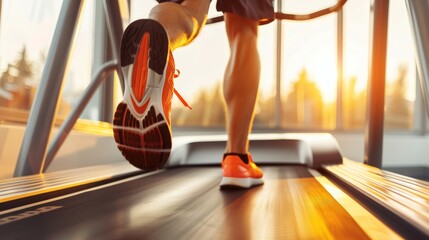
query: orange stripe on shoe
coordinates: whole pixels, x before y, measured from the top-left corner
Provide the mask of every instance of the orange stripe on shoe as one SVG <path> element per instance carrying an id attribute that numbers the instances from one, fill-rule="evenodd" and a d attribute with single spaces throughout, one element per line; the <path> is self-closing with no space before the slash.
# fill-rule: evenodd
<path id="1" fill-rule="evenodd" d="M 142 101 L 145 90 L 148 73 L 149 48 L 150 38 L 149 33 L 145 32 L 143 36 L 140 43 L 133 69 L 132 80 L 132 87 L 134 94 L 138 101 Z"/>

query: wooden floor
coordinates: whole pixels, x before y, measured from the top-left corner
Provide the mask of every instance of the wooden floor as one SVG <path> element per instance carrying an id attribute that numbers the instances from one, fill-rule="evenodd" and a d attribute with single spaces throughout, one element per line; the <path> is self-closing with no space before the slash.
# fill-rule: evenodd
<path id="1" fill-rule="evenodd" d="M 46 201 L 23 208 L 0 212 L 0 234 L 3 239 L 197 239 L 367 239 L 374 238 L 373 232 L 368 232 L 351 210 L 356 208 L 349 202 L 347 207 L 337 199 L 345 197 L 343 193 L 322 176 L 316 178 L 305 166 L 267 166 L 262 168 L 265 173 L 265 185 L 247 190 L 229 189 L 220 189 L 218 186 L 221 176 L 219 167 L 194 167 L 170 169 L 144 176 L 139 176 L 78 193 Z M 385 226 L 374 217 L 369 216 L 379 235 L 392 239 L 399 238 L 393 231 Z M 358 210 L 361 216 L 365 210 Z"/>

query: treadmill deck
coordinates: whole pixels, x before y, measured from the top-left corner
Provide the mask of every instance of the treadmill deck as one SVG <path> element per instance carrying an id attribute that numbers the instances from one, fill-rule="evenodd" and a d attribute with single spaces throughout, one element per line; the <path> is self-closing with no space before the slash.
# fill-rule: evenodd
<path id="1" fill-rule="evenodd" d="M 324 187 L 305 165 L 277 165 L 275 166 L 262 166 L 265 176 L 265 184 L 248 190 L 234 189 L 220 189 L 218 185 L 221 178 L 220 168 L 211 166 L 173 168 L 133 177 L 53 199 L 35 203 L 0 214 L 0 232 L 5 239 L 187 239 L 362 239 L 370 239 L 376 236 L 392 239 L 399 238 L 392 230 L 386 227 L 373 216 L 368 218 L 375 222 L 377 234 L 358 224 L 355 217 L 347 211 L 351 206 L 344 208 L 334 196 L 336 191 L 334 185 Z"/>

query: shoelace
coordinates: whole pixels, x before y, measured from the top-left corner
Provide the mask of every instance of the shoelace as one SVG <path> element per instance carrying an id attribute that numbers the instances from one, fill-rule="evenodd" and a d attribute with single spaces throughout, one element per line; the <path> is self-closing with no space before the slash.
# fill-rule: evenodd
<path id="1" fill-rule="evenodd" d="M 184 106 L 192 110 L 192 108 L 180 94 L 176 89 L 175 87 L 173 90 L 174 93 L 178 98 Z M 180 71 L 177 69 L 175 69 L 174 78 L 176 78 L 180 76 Z"/>

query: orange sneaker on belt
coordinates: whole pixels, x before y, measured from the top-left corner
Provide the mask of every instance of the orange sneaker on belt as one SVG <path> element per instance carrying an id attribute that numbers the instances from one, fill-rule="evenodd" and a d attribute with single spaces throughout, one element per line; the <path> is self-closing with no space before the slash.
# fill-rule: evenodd
<path id="1" fill-rule="evenodd" d="M 263 173 L 259 167 L 254 163 L 250 153 L 245 154 L 231 153 L 226 153 L 222 162 L 223 177 L 220 184 L 221 187 L 233 187 L 248 188 L 252 186 L 264 184 L 263 177 Z"/>
<path id="2" fill-rule="evenodd" d="M 142 19 L 131 23 L 126 29 L 122 37 L 120 51 L 121 65 L 125 71 L 124 72 L 129 74 L 125 83 L 125 91 L 123 101 L 118 105 L 114 116 L 113 127 L 115 140 L 119 149 L 123 155 L 132 165 L 145 170 L 153 170 L 161 168 L 169 158 L 172 144 L 170 121 L 171 103 L 174 87 L 175 64 L 169 49 L 169 40 L 163 27 L 156 20 Z"/>

